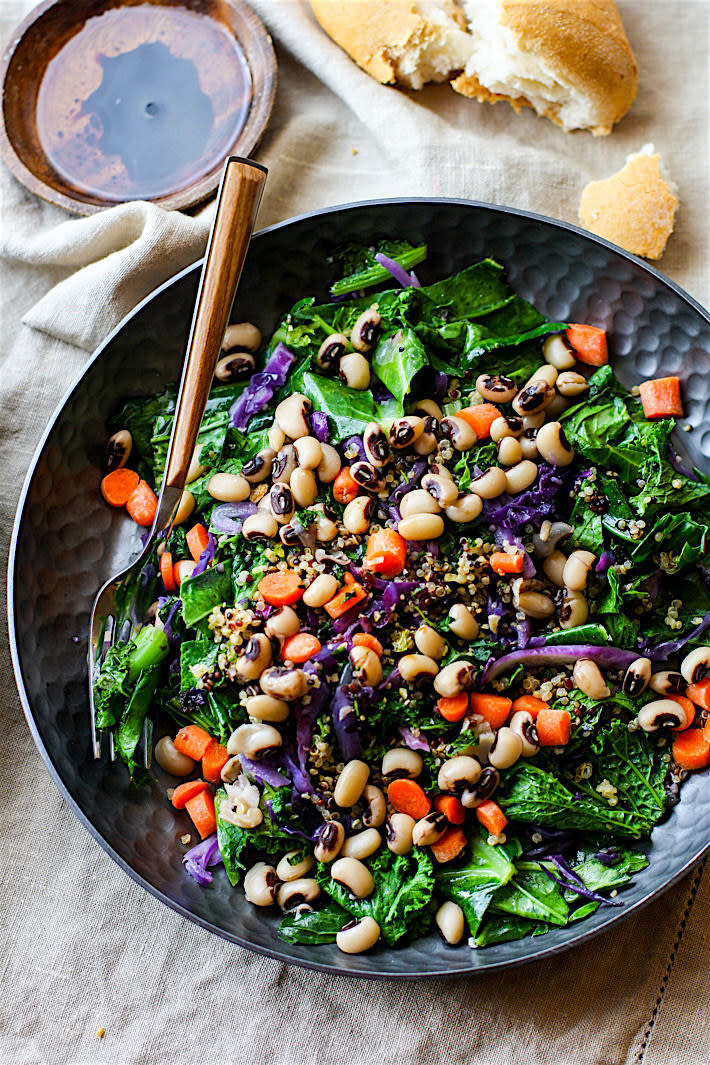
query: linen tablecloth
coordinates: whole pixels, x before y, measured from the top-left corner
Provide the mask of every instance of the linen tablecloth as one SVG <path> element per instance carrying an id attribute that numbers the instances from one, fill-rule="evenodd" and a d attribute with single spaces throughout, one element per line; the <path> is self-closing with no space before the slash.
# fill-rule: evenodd
<path id="1" fill-rule="evenodd" d="M 220 940 L 168 910 L 129 880 L 79 824 L 57 793 L 32 742 L 13 684 L 3 620 L 0 768 L 2 987 L 0 998 L 0 1062 L 15 1065 L 201 1065 L 206 1061 L 275 1065 L 519 1063 L 542 1065 L 697 1065 L 708 1061 L 710 878 L 697 869 L 667 894 L 611 932 L 561 957 L 499 975 L 425 983 L 354 982 L 283 966 Z M 466 197 L 523 207 L 574 222 L 582 186 L 621 167 L 626 154 L 654 141 L 679 185 L 682 208 L 661 268 L 704 304 L 710 302 L 707 205 L 709 4 L 704 0 L 626 0 L 620 6 L 640 67 L 640 92 L 632 111 L 609 139 L 567 134 L 529 113 L 515 116 L 505 104 L 486 108 L 459 97 L 443 85 L 408 95 L 375 84 L 319 31 L 304 0 L 252 0 L 274 37 L 281 69 L 274 117 L 255 157 L 271 169 L 258 224 L 263 226 L 310 208 L 377 196 L 433 195 Z M 140 298 L 202 252 L 212 207 L 192 216 L 167 214 L 147 204 L 125 205 L 80 221 L 28 194 L 2 166 L 0 176 L 0 505 L 4 554 L 24 474 L 46 421 L 91 350 Z M 22 0 L 0 0 L 0 34 L 5 41 L 31 6 Z"/>

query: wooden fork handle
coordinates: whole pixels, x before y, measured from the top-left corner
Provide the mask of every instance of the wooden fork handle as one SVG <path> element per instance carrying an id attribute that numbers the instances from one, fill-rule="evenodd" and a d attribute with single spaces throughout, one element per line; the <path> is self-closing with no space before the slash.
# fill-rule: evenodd
<path id="1" fill-rule="evenodd" d="M 230 157 L 226 162 L 220 187 L 214 220 L 203 265 L 177 403 L 176 413 L 164 483 L 166 487 L 182 489 L 191 462 L 223 338 L 250 241 L 267 173 L 264 167 L 245 159 Z"/>

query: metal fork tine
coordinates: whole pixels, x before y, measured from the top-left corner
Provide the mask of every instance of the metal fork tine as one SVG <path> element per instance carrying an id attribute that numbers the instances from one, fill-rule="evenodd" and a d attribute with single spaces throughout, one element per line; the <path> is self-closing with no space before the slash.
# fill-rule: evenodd
<path id="1" fill-rule="evenodd" d="M 143 748 L 143 763 L 145 768 L 149 769 L 151 762 L 151 751 L 148 736 L 148 722 L 147 717 L 143 724 L 142 737 L 141 741 Z"/>

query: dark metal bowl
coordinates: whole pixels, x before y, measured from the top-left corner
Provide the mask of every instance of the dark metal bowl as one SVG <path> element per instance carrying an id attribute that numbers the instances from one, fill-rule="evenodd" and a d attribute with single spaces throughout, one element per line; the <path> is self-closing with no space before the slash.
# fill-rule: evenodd
<path id="1" fill-rule="evenodd" d="M 617 923 L 679 879 L 710 846 L 710 792 L 707 775 L 690 778 L 668 820 L 655 829 L 648 849 L 650 864 L 623 893 L 624 909 L 603 908 L 580 924 L 554 930 L 543 937 L 512 942 L 476 951 L 449 948 L 435 934 L 401 949 L 378 948 L 370 954 L 346 957 L 333 945 L 314 948 L 283 943 L 276 936 L 277 917 L 249 905 L 220 872 L 205 890 L 183 871 L 179 838 L 187 829 L 186 819 L 166 802 L 164 788 L 139 791 L 130 786 L 123 766 L 93 761 L 90 746 L 86 659 L 90 607 L 99 585 L 126 563 L 138 546 L 138 531 L 126 516 L 105 506 L 98 490 L 107 419 L 127 396 L 155 392 L 179 376 L 198 278 L 199 262 L 165 283 L 120 324 L 93 357 L 55 413 L 33 460 L 19 505 L 11 547 L 9 581 L 10 638 L 17 682 L 29 727 L 52 776 L 69 805 L 100 844 L 138 883 L 184 916 L 234 942 L 288 962 L 349 975 L 416 977 L 496 970 L 564 950 Z M 327 258 L 338 243 L 398 235 L 428 242 L 430 252 L 422 277 L 435 280 L 489 254 L 506 265 L 513 288 L 551 319 L 593 322 L 608 329 L 616 369 L 626 385 L 665 372 L 682 377 L 688 420 L 697 428 L 677 443 L 701 467 L 710 455 L 710 316 L 685 293 L 637 259 L 570 226 L 522 212 L 464 201 L 398 200 L 358 204 L 305 215 L 259 233 L 251 244 L 233 320 L 254 319 L 266 334 L 301 295 L 325 296 L 332 270 Z"/>

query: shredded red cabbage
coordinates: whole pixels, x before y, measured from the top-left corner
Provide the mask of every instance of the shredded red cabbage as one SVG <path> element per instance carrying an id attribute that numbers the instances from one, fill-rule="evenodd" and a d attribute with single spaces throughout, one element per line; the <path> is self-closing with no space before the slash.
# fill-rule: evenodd
<path id="1" fill-rule="evenodd" d="M 263 371 L 253 374 L 244 390 L 231 406 L 229 414 L 230 426 L 245 431 L 251 418 L 269 404 L 278 390 L 285 384 L 291 367 L 297 357 L 280 341 L 273 351 Z"/>
<path id="2" fill-rule="evenodd" d="M 397 261 L 390 258 L 381 252 L 377 252 L 374 257 L 379 264 L 390 273 L 393 278 L 404 288 L 412 287 L 413 283 L 409 274 Z"/>
<path id="3" fill-rule="evenodd" d="M 409 274 L 409 278 L 411 283 L 411 287 L 418 288 L 422 287 L 420 282 L 417 276 L 413 270 Z"/>
<path id="4" fill-rule="evenodd" d="M 590 659 L 603 667 L 615 669 L 626 669 L 638 656 L 637 652 L 629 651 L 613 646 L 579 645 L 557 645 L 535 648 L 528 648 L 512 652 L 497 659 L 490 659 L 485 668 L 481 680 L 484 684 L 493 680 L 501 674 L 520 665 L 560 665 L 575 662 L 581 658 Z"/>
<path id="5" fill-rule="evenodd" d="M 363 749 L 358 730 L 358 717 L 354 706 L 352 694 L 348 691 L 346 686 L 341 685 L 336 690 L 331 705 L 332 717 L 337 740 L 344 761 L 362 757 Z"/>
<path id="6" fill-rule="evenodd" d="M 690 641 L 698 638 L 710 625 L 710 611 L 704 615 L 700 624 L 687 635 L 674 640 L 665 642 L 654 646 L 647 646 L 643 653 L 653 661 L 664 661 L 674 655 L 686 645 Z"/>
<path id="7" fill-rule="evenodd" d="M 486 519 L 491 525 L 511 530 L 518 530 L 528 522 L 539 528 L 543 521 L 555 517 L 555 497 L 566 481 L 563 476 L 556 468 L 540 463 L 538 480 L 530 489 L 515 496 L 503 495 L 486 505 L 484 513 Z"/>
<path id="8" fill-rule="evenodd" d="M 187 872 L 203 886 L 206 886 L 212 882 L 213 877 L 208 868 L 222 863 L 222 858 L 218 845 L 217 834 L 214 833 L 185 853 L 182 859 Z"/>
<path id="9" fill-rule="evenodd" d="M 208 543 L 204 550 L 202 551 L 192 574 L 193 578 L 206 570 L 208 566 L 214 559 L 216 547 L 216 540 L 210 531 L 208 534 Z"/>
<path id="10" fill-rule="evenodd" d="M 311 416 L 311 426 L 314 436 L 322 443 L 327 442 L 329 437 L 328 419 L 326 413 L 319 411 L 315 411 Z"/>
<path id="11" fill-rule="evenodd" d="M 240 534 L 245 518 L 257 512 L 257 505 L 247 500 L 240 502 L 224 503 L 214 509 L 210 519 L 212 525 L 218 532 L 230 535 Z"/>
<path id="12" fill-rule="evenodd" d="M 549 878 L 565 890 L 570 890 L 582 897 L 601 904 L 618 907 L 624 905 L 623 900 L 616 898 L 608 898 L 586 887 L 582 879 L 568 864 L 561 855 L 550 855 L 549 860 L 560 873 L 560 877 L 556 877 L 544 864 L 540 863 L 541 868 Z"/>
<path id="13" fill-rule="evenodd" d="M 296 836 L 309 842 L 313 842 L 313 835 L 310 835 L 283 822 L 278 820 L 275 815 L 272 800 L 266 800 L 264 804 L 270 817 L 274 824 L 286 834 Z"/>
<path id="14" fill-rule="evenodd" d="M 421 734 L 417 736 L 408 727 L 400 726 L 398 731 L 407 747 L 412 750 L 419 750 L 430 751 L 430 746 L 426 738 Z"/>
<path id="15" fill-rule="evenodd" d="M 345 454 L 348 457 L 352 451 L 356 452 L 356 457 L 348 458 L 351 463 L 355 461 L 367 461 L 367 456 L 364 447 L 362 436 L 354 435 L 346 440 L 343 446 Z"/>
<path id="16" fill-rule="evenodd" d="M 240 761 L 243 771 L 254 777 L 258 782 L 268 784 L 274 787 L 278 787 L 290 784 L 289 778 L 282 773 L 278 771 L 275 767 L 264 760 L 256 761 L 240 755 Z"/>
<path id="17" fill-rule="evenodd" d="M 600 575 L 605 575 L 615 560 L 615 556 L 613 552 L 609 551 L 603 551 L 599 559 L 594 567 L 594 572 Z"/>

